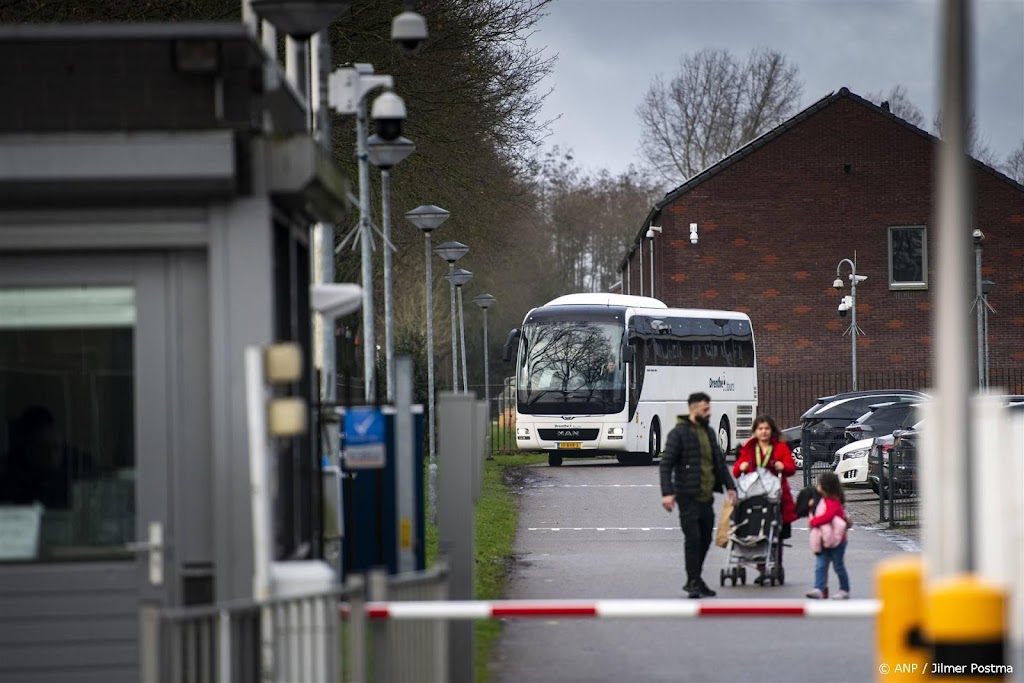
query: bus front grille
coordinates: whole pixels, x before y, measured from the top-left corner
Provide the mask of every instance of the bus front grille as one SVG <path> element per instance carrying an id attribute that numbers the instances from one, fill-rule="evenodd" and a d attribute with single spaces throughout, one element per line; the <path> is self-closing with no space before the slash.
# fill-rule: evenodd
<path id="1" fill-rule="evenodd" d="M 566 429 L 538 429 L 538 435 L 541 440 L 554 441 L 585 441 L 598 439 L 599 429 L 584 429 L 568 428 Z"/>

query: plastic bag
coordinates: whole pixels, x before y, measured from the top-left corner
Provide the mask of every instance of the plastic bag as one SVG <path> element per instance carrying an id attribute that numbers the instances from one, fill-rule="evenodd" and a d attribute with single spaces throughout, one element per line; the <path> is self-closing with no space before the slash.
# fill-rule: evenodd
<path id="1" fill-rule="evenodd" d="M 715 538 L 715 545 L 725 548 L 728 544 L 734 506 L 729 497 L 726 497 L 723 502 L 717 523 Z"/>

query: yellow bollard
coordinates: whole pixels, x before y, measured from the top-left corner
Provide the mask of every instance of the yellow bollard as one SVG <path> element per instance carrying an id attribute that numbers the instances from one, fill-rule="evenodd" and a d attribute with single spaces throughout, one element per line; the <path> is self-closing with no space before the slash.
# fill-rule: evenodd
<path id="1" fill-rule="evenodd" d="M 1006 662 L 1006 595 L 1003 589 L 974 575 L 958 575 L 937 580 L 926 589 L 924 616 L 924 633 L 934 652 L 928 673 L 934 679 L 943 680 L 954 679 L 959 683 L 1004 681 L 1012 670 Z"/>
<path id="2" fill-rule="evenodd" d="M 882 605 L 876 620 L 877 648 L 876 669 L 879 683 L 895 683 L 921 679 L 923 671 L 928 664 L 929 654 L 919 639 L 923 616 L 923 563 L 920 555 L 912 555 L 892 558 L 881 563 L 876 571 L 876 594 Z"/>

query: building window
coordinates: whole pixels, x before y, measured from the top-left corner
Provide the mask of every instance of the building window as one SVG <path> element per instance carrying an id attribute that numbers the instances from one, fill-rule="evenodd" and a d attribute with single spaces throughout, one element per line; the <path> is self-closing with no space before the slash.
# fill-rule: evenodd
<path id="1" fill-rule="evenodd" d="M 927 232 L 925 226 L 890 226 L 889 231 L 889 277 L 890 289 L 927 289 Z"/>

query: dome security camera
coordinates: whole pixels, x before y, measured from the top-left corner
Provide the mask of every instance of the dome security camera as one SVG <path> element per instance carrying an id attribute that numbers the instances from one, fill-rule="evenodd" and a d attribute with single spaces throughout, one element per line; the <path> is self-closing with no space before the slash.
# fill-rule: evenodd
<path id="1" fill-rule="evenodd" d="M 386 91 L 375 99 L 372 106 L 371 115 L 375 125 L 376 134 L 381 138 L 387 141 L 393 141 L 401 137 L 403 125 L 406 119 L 406 109 L 403 99 L 392 91 Z"/>
<path id="2" fill-rule="evenodd" d="M 841 277 L 837 276 L 833 283 L 833 288 L 837 290 L 842 290 L 843 288 L 843 282 Z"/>
<path id="3" fill-rule="evenodd" d="M 391 39 L 405 55 L 414 55 L 420 50 L 427 39 L 428 35 L 426 20 L 422 15 L 412 11 L 405 11 L 396 16 L 392 22 Z"/>
<path id="4" fill-rule="evenodd" d="M 975 243 L 975 244 L 979 244 L 984 241 L 985 238 L 983 232 L 979 229 L 974 229 L 972 232 L 972 237 Z"/>
<path id="5" fill-rule="evenodd" d="M 838 308 L 838 312 L 840 317 L 845 317 L 853 305 L 851 296 L 844 296 L 841 300 Z"/>

